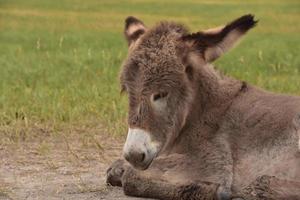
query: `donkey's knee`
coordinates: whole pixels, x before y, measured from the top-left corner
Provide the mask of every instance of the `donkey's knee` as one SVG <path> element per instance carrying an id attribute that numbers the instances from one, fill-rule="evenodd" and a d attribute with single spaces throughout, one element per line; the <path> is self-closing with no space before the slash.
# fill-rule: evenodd
<path id="1" fill-rule="evenodd" d="M 120 160 L 116 160 L 107 170 L 106 175 L 106 183 L 113 186 L 122 186 L 122 177 L 126 168 L 126 166 L 124 160 L 118 159 Z"/>

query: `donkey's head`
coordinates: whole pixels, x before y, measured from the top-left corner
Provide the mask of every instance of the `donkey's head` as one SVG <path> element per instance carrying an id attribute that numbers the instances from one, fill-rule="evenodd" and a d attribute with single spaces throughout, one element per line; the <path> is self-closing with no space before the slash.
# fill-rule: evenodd
<path id="1" fill-rule="evenodd" d="M 142 169 L 146 169 L 151 164 L 152 160 L 167 148 L 169 148 L 178 136 L 181 130 L 186 123 L 187 116 L 192 108 L 191 106 L 195 98 L 197 83 L 197 73 L 198 69 L 219 57 L 233 46 L 243 34 L 255 25 L 252 15 L 246 15 L 222 27 L 192 34 L 189 34 L 186 28 L 181 25 L 167 22 L 163 22 L 148 30 L 141 21 L 133 17 L 127 17 L 125 27 L 125 34 L 129 47 L 128 57 L 124 63 L 121 74 L 121 82 L 122 90 L 128 94 L 129 102 L 129 108 L 128 121 L 129 129 L 126 142 L 124 148 L 124 157 L 128 161 L 135 167 Z"/>

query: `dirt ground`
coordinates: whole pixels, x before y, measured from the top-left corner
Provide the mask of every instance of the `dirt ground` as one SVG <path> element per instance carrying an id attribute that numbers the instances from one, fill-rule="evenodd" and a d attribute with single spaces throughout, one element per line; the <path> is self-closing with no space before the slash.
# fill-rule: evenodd
<path id="1" fill-rule="evenodd" d="M 10 142 L 10 137 L 1 132 L 2 141 L 0 147 L 0 200 L 13 199 L 17 200 L 28 199 L 47 199 L 51 200 L 61 199 L 100 200 L 98 199 L 125 200 L 132 200 L 138 198 L 126 197 L 121 189 L 105 185 L 105 172 L 111 162 L 121 155 L 122 144 L 121 139 L 114 138 L 101 133 L 96 134 L 84 133 L 84 131 L 74 131 L 77 133 L 55 135 L 42 129 L 35 132 L 34 137 L 24 139 L 24 141 L 18 139 L 18 142 Z M 102 131 L 99 128 L 93 132 Z"/>

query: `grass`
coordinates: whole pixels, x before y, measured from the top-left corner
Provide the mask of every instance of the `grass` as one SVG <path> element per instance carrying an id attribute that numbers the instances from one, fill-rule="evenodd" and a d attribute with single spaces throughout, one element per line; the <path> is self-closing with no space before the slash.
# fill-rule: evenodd
<path id="1" fill-rule="evenodd" d="M 162 1 L 148 0 L 144 1 L 132 0 L 128 1 L 92 0 L 83 1 L 75 0 L 0 0 L 0 131 L 18 132 L 18 126 L 29 126 L 33 124 L 51 124 L 56 127 L 66 123 L 75 126 L 97 121 L 102 124 L 109 133 L 118 135 L 126 133 L 126 124 L 127 102 L 126 97 L 119 94 L 118 72 L 122 61 L 126 56 L 126 44 L 122 34 L 124 18 L 129 15 L 134 15 L 144 20 L 146 24 L 150 26 L 161 20 L 172 20 L 187 24 L 194 31 L 221 25 L 235 18 L 247 13 L 254 13 L 260 21 L 258 26 L 248 34 L 238 47 L 216 62 L 217 67 L 227 74 L 267 89 L 272 91 L 300 95 L 300 40 L 299 36 L 300 28 L 300 2 L 296 0 L 241 1 L 223 1 L 219 0 L 207 1 L 188 0 Z"/>

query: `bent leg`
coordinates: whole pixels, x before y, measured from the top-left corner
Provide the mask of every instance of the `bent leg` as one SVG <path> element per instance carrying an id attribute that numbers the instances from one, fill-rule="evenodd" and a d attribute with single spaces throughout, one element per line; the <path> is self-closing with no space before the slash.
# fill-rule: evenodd
<path id="1" fill-rule="evenodd" d="M 189 199 L 193 200 L 210 199 L 227 200 L 231 198 L 231 193 L 221 179 L 227 179 L 222 172 L 224 168 L 209 170 L 205 170 L 206 163 L 202 162 L 204 166 L 200 165 L 196 160 L 188 156 L 181 154 L 172 154 L 167 156 L 162 156 L 156 159 L 148 169 L 144 171 L 136 170 L 129 165 L 123 160 L 119 160 L 112 164 L 107 173 L 107 183 L 108 183 L 114 186 L 122 186 L 124 190 L 125 194 L 132 196 L 162 199 Z M 198 173 L 204 170 L 205 174 Z M 212 171 L 212 174 L 207 172 Z"/>
<path id="2" fill-rule="evenodd" d="M 122 186 L 125 194 L 131 196 L 150 198 L 162 199 L 169 200 L 185 200 L 224 199 L 222 198 L 216 198 L 221 194 L 217 194 L 220 188 L 218 184 L 208 182 L 194 181 L 188 181 L 181 176 L 181 181 L 174 177 L 176 181 L 170 179 L 170 175 L 164 176 L 165 169 L 166 165 L 160 169 L 158 166 L 163 163 L 162 161 L 156 164 L 150 169 L 143 171 L 136 170 L 126 163 L 126 161 L 120 159 L 120 160 L 115 161 L 107 171 L 107 183 L 113 186 Z M 166 167 L 173 166 L 172 162 L 167 162 L 171 165 Z M 175 176 L 177 174 L 172 174 Z"/>
<path id="3" fill-rule="evenodd" d="M 160 199 L 167 200 L 204 200 L 210 199 L 212 200 L 217 199 L 217 190 L 219 185 L 217 184 L 205 182 L 200 183 L 196 183 L 176 184 L 165 181 L 161 179 L 154 179 L 143 174 L 138 171 L 131 168 L 128 168 L 124 174 L 122 178 L 122 183 L 124 192 L 126 195 L 140 197 Z"/>

